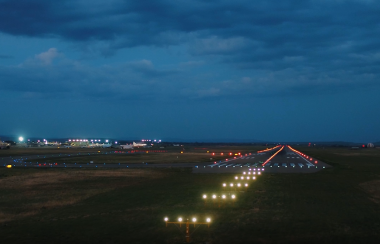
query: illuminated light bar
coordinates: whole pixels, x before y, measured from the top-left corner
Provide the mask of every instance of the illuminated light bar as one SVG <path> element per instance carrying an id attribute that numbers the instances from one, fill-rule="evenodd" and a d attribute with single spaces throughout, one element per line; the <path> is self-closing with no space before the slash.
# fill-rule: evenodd
<path id="1" fill-rule="evenodd" d="M 256 152 L 258 153 L 264 152 L 272 150 L 281 146 L 282 145 L 277 145 L 279 146 L 276 146 L 272 148 L 267 149 L 259 151 Z"/>
<path id="2" fill-rule="evenodd" d="M 310 157 L 294 149 L 288 145 L 288 148 L 292 150 L 294 152 L 300 155 L 300 156 L 304 156 L 303 157 L 310 160 L 311 162 L 313 159 L 311 157 L 309 158 Z M 315 161 L 315 163 L 318 163 L 318 161 Z"/>
<path id="3" fill-rule="evenodd" d="M 284 146 L 281 146 L 283 147 L 279 150 L 268 159 L 262 164 L 262 166 L 266 166 L 264 165 L 266 164 L 274 157 L 281 151 L 283 150 Z"/>

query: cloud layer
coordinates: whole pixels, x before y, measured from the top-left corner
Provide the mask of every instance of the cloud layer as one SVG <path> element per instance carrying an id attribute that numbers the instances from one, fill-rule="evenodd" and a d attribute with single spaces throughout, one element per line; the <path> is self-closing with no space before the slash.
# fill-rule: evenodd
<path id="1" fill-rule="evenodd" d="M 330 92 L 364 86 L 377 86 L 379 82 L 380 46 L 378 39 L 380 28 L 380 4 L 376 1 L 343 0 L 337 1 L 312 0 L 252 1 L 238 0 L 233 2 L 224 0 L 204 1 L 124 1 L 120 0 L 104 1 L 69 0 L 61 1 L 37 0 L 33 1 L 23 0 L 16 1 L 0 0 L 0 32 L 27 38 L 52 38 L 72 44 L 84 52 L 91 49 L 102 57 L 111 57 L 121 50 L 131 50 L 136 47 L 151 48 L 183 47 L 182 57 L 197 65 L 186 65 L 182 62 L 173 61 L 170 67 L 162 68 L 159 64 L 141 57 L 131 62 L 120 62 L 116 64 L 89 65 L 79 60 L 70 59 L 54 47 L 46 47 L 46 52 L 36 53 L 34 57 L 26 57 L 24 62 L 18 65 L 0 65 L 0 84 L 4 90 L 24 92 L 38 96 L 50 94 L 95 97 L 109 97 L 122 99 L 143 97 L 190 98 L 285 94 L 300 94 L 306 92 Z M 0 55 L 1 60 L 11 59 L 9 55 Z"/>

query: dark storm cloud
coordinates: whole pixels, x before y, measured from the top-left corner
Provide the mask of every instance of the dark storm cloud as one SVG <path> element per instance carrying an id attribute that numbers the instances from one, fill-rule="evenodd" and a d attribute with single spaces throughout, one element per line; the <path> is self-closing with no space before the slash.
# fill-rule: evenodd
<path id="1" fill-rule="evenodd" d="M 374 1 L 315 1 L 311 0 L 263 1 L 212 1 L 110 1 L 109 5 L 100 1 L 76 1 L 72 0 L 60 1 L 37 0 L 33 1 L 23 0 L 16 1 L 4 0 L 0 2 L 0 30 L 10 34 L 35 36 L 50 35 L 78 41 L 87 40 L 121 40 L 127 46 L 155 44 L 162 38 L 163 33 L 183 33 L 196 32 L 202 36 L 243 37 L 255 40 L 261 40 L 269 47 L 273 47 L 287 43 L 297 43 L 312 47 L 316 44 L 323 46 L 336 39 L 361 35 L 378 30 L 380 4 Z"/>
<path id="2" fill-rule="evenodd" d="M 105 56 L 113 55 L 118 49 L 140 46 L 158 46 L 185 45 L 192 56 L 204 59 L 213 64 L 227 65 L 230 69 L 225 78 L 200 76 L 184 72 L 158 70 L 148 60 L 128 64 L 125 68 L 129 73 L 125 74 L 122 67 L 103 67 L 89 71 L 90 67 L 80 69 L 73 65 L 55 64 L 51 67 L 40 66 L 35 70 L 23 67 L 29 76 L 20 77 L 17 71 L 20 67 L 7 68 L 2 67 L 0 75 L 4 77 L 18 76 L 17 81 L 31 77 L 32 82 L 46 82 L 42 84 L 23 85 L 21 89 L 34 89 L 39 86 L 45 86 L 41 89 L 66 91 L 72 89 L 87 94 L 108 91 L 112 94 L 131 90 L 155 94 L 164 89 L 166 94 L 175 94 L 174 90 L 191 97 L 243 93 L 263 93 L 275 89 L 286 93 L 290 91 L 311 90 L 307 88 L 335 89 L 336 86 L 377 85 L 379 78 L 380 46 L 378 36 L 380 29 L 380 2 L 368 0 L 311 0 L 257 1 L 240 0 L 234 1 L 187 1 L 183 0 L 173 1 L 166 0 L 154 1 L 84 1 L 68 0 L 64 1 L 36 0 L 32 1 L 24 0 L 0 0 L 0 31 L 13 35 L 45 37 L 55 37 L 59 39 L 68 40 L 86 48 L 93 47 Z M 46 71 L 57 83 L 49 85 L 46 77 L 40 81 L 37 70 Z M 86 90 L 82 87 L 90 80 L 95 80 L 97 87 Z M 120 82 L 124 73 L 128 79 L 128 89 Z M 8 89 L 16 89 L 17 85 L 7 84 Z M 46 66 L 50 59 L 45 57 L 43 61 Z M 75 74 L 80 83 L 73 82 Z M 169 82 L 175 83 L 176 88 L 170 87 Z M 183 81 L 178 83 L 171 76 Z M 165 85 L 154 87 L 158 82 Z M 61 69 L 71 75 L 64 75 Z M 196 88 L 201 83 L 202 88 Z"/>

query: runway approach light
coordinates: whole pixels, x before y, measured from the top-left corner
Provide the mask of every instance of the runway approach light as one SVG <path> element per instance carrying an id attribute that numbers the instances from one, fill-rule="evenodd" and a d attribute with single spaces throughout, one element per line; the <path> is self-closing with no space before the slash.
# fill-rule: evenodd
<path id="1" fill-rule="evenodd" d="M 192 221 L 195 222 L 198 220 L 196 218 L 192 218 Z"/>
<path id="2" fill-rule="evenodd" d="M 182 222 L 183 219 L 181 217 L 177 219 L 179 220 L 177 221 Z"/>
<path id="3" fill-rule="evenodd" d="M 203 195 L 203 199 L 206 199 L 207 197 L 207 195 Z"/>
<path id="4" fill-rule="evenodd" d="M 165 217 L 164 220 L 166 223 L 168 221 L 168 217 Z"/>
<path id="5" fill-rule="evenodd" d="M 206 222 L 210 223 L 212 221 L 210 220 L 212 219 L 208 218 L 207 217 Z"/>
<path id="6" fill-rule="evenodd" d="M 18 138 L 20 142 L 24 141 L 24 138 L 22 137 L 20 137 Z"/>

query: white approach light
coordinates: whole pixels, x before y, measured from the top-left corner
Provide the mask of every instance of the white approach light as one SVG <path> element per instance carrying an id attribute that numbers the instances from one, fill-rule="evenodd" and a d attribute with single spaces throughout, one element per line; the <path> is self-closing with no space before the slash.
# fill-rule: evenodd
<path id="1" fill-rule="evenodd" d="M 237 196 L 233 195 L 231 197 L 232 199 L 236 199 L 234 198 Z"/>
<path id="2" fill-rule="evenodd" d="M 246 182 L 245 187 L 248 187 L 248 184 Z"/>
<path id="3" fill-rule="evenodd" d="M 195 222 L 198 220 L 196 218 L 192 218 L 192 221 Z"/>
<path id="4" fill-rule="evenodd" d="M 242 185 L 239 183 L 236 185 L 239 187 Z"/>
<path id="5" fill-rule="evenodd" d="M 233 187 L 234 184 L 232 183 L 230 183 L 230 187 Z"/>
<path id="6" fill-rule="evenodd" d="M 243 172 L 244 176 L 246 173 L 247 172 Z"/>
<path id="7" fill-rule="evenodd" d="M 203 199 L 206 199 L 207 197 L 208 196 L 204 194 L 203 197 Z"/>
<path id="8" fill-rule="evenodd" d="M 216 195 L 215 194 L 211 197 L 214 199 L 216 199 Z"/>
<path id="9" fill-rule="evenodd" d="M 258 175 L 261 175 L 261 172 L 258 172 Z"/>
<path id="10" fill-rule="evenodd" d="M 257 177 L 252 177 L 253 180 L 257 179 L 255 178 Z"/>
<path id="11" fill-rule="evenodd" d="M 182 222 L 182 218 L 181 217 L 177 219 L 179 220 L 177 221 Z"/>
<path id="12" fill-rule="evenodd" d="M 226 187 L 226 183 L 223 183 L 223 187 Z"/>
<path id="13" fill-rule="evenodd" d="M 249 177 L 245 178 L 248 180 L 251 178 Z"/>
<path id="14" fill-rule="evenodd" d="M 210 220 L 212 219 L 208 218 L 207 217 L 206 222 L 210 223 L 212 221 Z"/>
<path id="15" fill-rule="evenodd" d="M 236 181 L 238 178 L 238 176 L 235 176 Z"/>
<path id="16" fill-rule="evenodd" d="M 241 178 L 243 181 L 244 177 L 243 176 L 239 178 Z"/>
<path id="17" fill-rule="evenodd" d="M 222 195 L 222 199 L 226 199 L 226 195 Z"/>
<path id="18" fill-rule="evenodd" d="M 168 217 L 165 217 L 164 220 L 166 223 L 168 221 Z"/>
<path id="19" fill-rule="evenodd" d="M 24 139 L 23 137 L 22 137 L 20 137 L 18 138 L 21 143 Z"/>

